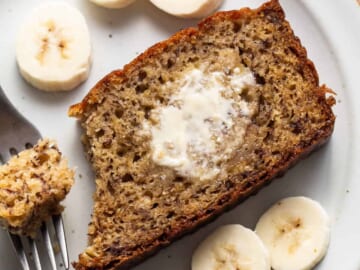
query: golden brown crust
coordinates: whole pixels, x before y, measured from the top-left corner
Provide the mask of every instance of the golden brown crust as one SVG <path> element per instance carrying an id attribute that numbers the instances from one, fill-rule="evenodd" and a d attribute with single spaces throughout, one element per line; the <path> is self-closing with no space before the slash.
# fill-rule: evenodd
<path id="1" fill-rule="evenodd" d="M 178 222 L 176 227 L 172 227 L 168 230 L 164 230 L 161 236 L 145 245 L 132 247 L 132 253 L 127 253 L 120 256 L 94 257 L 89 260 L 87 256 L 80 255 L 79 262 L 73 264 L 77 270 L 96 270 L 125 269 L 139 262 L 163 247 L 168 245 L 174 240 L 193 230 L 215 218 L 223 212 L 234 206 L 239 202 L 254 194 L 265 185 L 269 183 L 276 177 L 281 175 L 299 160 L 326 142 L 332 133 L 335 119 L 330 106 L 334 104 L 333 98 L 326 99 L 325 94 L 333 91 L 324 86 L 318 86 L 319 82 L 318 75 L 313 63 L 307 57 L 306 49 L 302 47 L 298 38 L 291 35 L 287 42 L 291 51 L 298 58 L 300 72 L 314 87 L 312 91 L 316 97 L 315 99 L 321 108 L 325 120 L 320 128 L 307 135 L 308 140 L 302 140 L 282 155 L 275 166 L 271 166 L 264 170 L 256 171 L 247 174 L 246 179 L 242 184 L 235 185 L 233 190 L 229 193 L 224 193 L 211 208 L 204 209 L 191 218 Z M 235 21 L 244 17 L 261 16 L 268 16 L 275 21 L 281 21 L 285 28 L 291 29 L 288 23 L 284 21 L 285 15 L 277 0 L 273 0 L 254 10 L 247 8 L 237 11 L 219 12 L 199 23 L 198 28 L 191 28 L 181 31 L 170 38 L 151 47 L 121 70 L 114 71 L 101 80 L 89 93 L 81 103 L 72 106 L 69 111 L 69 115 L 77 117 L 84 120 L 95 107 L 101 103 L 108 85 L 117 82 L 126 83 L 130 74 L 142 67 L 147 60 L 162 54 L 168 47 L 185 42 L 189 43 L 196 42 L 199 35 L 203 32 L 210 31 L 214 25 L 226 20 Z M 233 183 L 244 177 L 239 175 L 231 175 Z"/>
<path id="2" fill-rule="evenodd" d="M 273 168 L 261 175 L 254 175 L 250 180 L 251 185 L 246 184 L 247 186 L 245 190 L 239 189 L 233 192 L 231 197 L 226 196 L 220 199 L 218 206 L 210 212 L 204 212 L 203 215 L 199 216 L 190 223 L 182 224 L 182 226 L 177 228 L 172 228 L 172 232 L 164 232 L 164 239 L 153 242 L 151 245 L 142 248 L 140 252 L 134 254 L 121 261 L 111 260 L 105 263 L 93 261 L 89 266 L 88 261 L 81 256 L 79 256 L 79 262 L 72 263 L 76 270 L 99 270 L 122 269 L 128 269 L 129 267 L 139 263 L 155 253 L 162 248 L 167 246 L 177 239 L 195 230 L 213 220 L 223 213 L 229 210 L 250 196 L 255 195 L 263 187 L 271 183 L 274 178 L 284 175 L 289 168 L 297 163 L 301 159 L 306 157 L 315 150 L 326 143 L 333 130 L 330 126 L 327 130 L 324 130 L 319 133 L 317 137 L 306 146 L 299 146 L 295 148 L 293 153 L 287 157 L 287 159 L 280 163 L 278 168 Z"/>
<path id="3" fill-rule="evenodd" d="M 105 88 L 106 90 L 106 85 L 115 77 L 117 81 L 126 80 L 126 74 L 130 74 L 134 70 L 143 63 L 144 60 L 149 58 L 156 57 L 156 55 L 161 54 L 168 46 L 182 42 L 182 41 L 190 39 L 198 33 L 198 30 L 194 28 L 187 28 L 173 35 L 173 36 L 166 40 L 158 43 L 149 48 L 128 64 L 124 66 L 123 70 L 116 70 L 107 75 L 94 86 L 86 96 L 83 101 L 77 104 L 72 105 L 69 110 L 68 115 L 74 117 L 81 118 L 86 111 L 91 107 L 101 102 L 101 95 Z"/>
<path id="4" fill-rule="evenodd" d="M 260 13 L 269 10 L 277 12 L 283 20 L 285 16 L 284 13 L 278 1 L 279 0 L 273 0 L 264 4 L 254 11 L 248 8 L 243 8 L 239 10 L 219 12 L 210 17 L 205 19 L 198 24 L 198 28 L 190 28 L 184 29 L 176 33 L 168 39 L 155 44 L 137 57 L 128 64 L 121 70 L 116 70 L 107 75 L 95 85 L 81 102 L 71 106 L 68 112 L 68 116 L 80 118 L 92 107 L 101 102 L 101 93 L 106 89 L 106 85 L 115 77 L 118 81 L 126 79 L 126 74 L 130 74 L 134 70 L 143 63 L 143 61 L 149 58 L 156 57 L 156 55 L 160 54 L 168 47 L 172 45 L 177 44 L 185 40 L 189 40 L 193 37 L 195 38 L 194 42 L 196 42 L 196 37 L 201 31 L 206 29 L 209 26 L 217 21 L 228 19 L 226 18 L 235 19 L 255 13 Z M 295 43 L 300 52 L 306 57 L 306 52 L 304 48 Z M 307 60 L 309 65 L 311 65 L 317 76 L 313 63 L 309 60 Z"/>

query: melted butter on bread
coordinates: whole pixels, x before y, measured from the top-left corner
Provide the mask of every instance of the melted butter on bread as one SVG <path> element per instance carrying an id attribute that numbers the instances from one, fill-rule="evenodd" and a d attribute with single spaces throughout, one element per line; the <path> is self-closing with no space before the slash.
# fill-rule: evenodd
<path id="1" fill-rule="evenodd" d="M 247 101 L 241 99 L 240 95 L 245 87 L 256 84 L 254 76 L 249 69 L 242 67 L 235 67 L 229 68 L 224 71 L 211 71 L 207 66 L 189 68 L 178 82 L 179 89 L 170 99 L 168 104 L 153 111 L 152 115 L 155 125 L 145 124 L 145 129 L 151 130 L 152 139 L 151 144 L 153 161 L 159 165 L 174 168 L 179 175 L 204 180 L 212 178 L 220 173 L 220 160 L 226 160 L 232 147 L 224 147 L 224 141 L 228 145 L 234 144 L 238 145 L 242 143 L 248 121 L 254 112 L 254 106 Z M 170 83 L 164 87 L 173 87 Z"/>

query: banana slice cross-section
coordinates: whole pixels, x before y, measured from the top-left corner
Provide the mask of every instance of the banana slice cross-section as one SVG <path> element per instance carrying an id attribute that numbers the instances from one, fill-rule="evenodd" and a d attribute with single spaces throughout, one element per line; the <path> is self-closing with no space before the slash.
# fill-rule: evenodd
<path id="1" fill-rule="evenodd" d="M 21 74 L 30 84 L 39 89 L 47 91 L 64 91 L 73 89 L 86 79 L 87 79 L 91 63 L 91 45 L 89 31 L 84 17 L 77 9 L 68 4 L 60 2 L 50 2 L 40 6 L 33 12 L 22 26 L 18 35 L 16 47 L 16 56 L 19 69 Z"/>
<path id="2" fill-rule="evenodd" d="M 149 0 L 157 7 L 165 12 L 178 17 L 187 18 L 201 18 L 211 14 L 214 11 L 220 7 L 224 0 Z"/>
<path id="3" fill-rule="evenodd" d="M 264 243 L 270 253 L 271 265 L 274 270 L 303 270 L 312 269 L 324 256 L 328 248 L 330 236 L 330 224 L 328 215 L 319 203 L 306 197 L 289 197 L 278 202 L 262 215 L 257 224 L 255 230 Z"/>
<path id="4" fill-rule="evenodd" d="M 226 225 L 219 228 L 214 232 L 200 244 L 194 253 L 192 259 L 192 270 L 235 270 L 239 269 L 244 270 L 270 270 L 270 264 L 268 252 L 262 242 L 254 232 L 240 225 L 234 225 Z"/>
<path id="5" fill-rule="evenodd" d="M 136 1 L 134 0 L 89 0 L 92 2 L 100 6 L 105 7 L 111 9 L 116 9 L 123 8 L 129 5 L 134 2 Z"/>

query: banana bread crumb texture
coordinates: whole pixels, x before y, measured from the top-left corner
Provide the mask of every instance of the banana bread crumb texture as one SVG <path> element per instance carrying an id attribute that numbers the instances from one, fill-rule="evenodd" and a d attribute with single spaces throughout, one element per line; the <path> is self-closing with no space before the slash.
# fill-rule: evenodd
<path id="1" fill-rule="evenodd" d="M 13 157 L 5 164 L 0 167 L 0 224 L 12 233 L 26 236 L 35 237 L 37 232 L 43 221 L 47 220 L 53 215 L 59 214 L 63 211 L 63 207 L 59 203 L 63 200 L 73 184 L 74 180 L 74 171 L 68 168 L 67 161 L 59 150 L 55 142 L 48 139 L 41 139 L 33 148 L 25 150 Z"/>
<path id="2" fill-rule="evenodd" d="M 77 270 L 125 268 L 135 263 L 184 234 L 207 222 L 238 202 L 253 194 L 272 179 L 285 171 L 299 159 L 327 141 L 332 132 L 335 118 L 331 110 L 334 98 L 324 96 L 330 89 L 319 85 L 317 73 L 305 50 L 287 22 L 278 1 L 273 0 L 254 10 L 246 8 L 237 11 L 219 12 L 201 22 L 197 28 L 186 29 L 149 49 L 121 70 L 110 73 L 94 87 L 82 102 L 71 107 L 69 114 L 79 118 L 84 129 L 83 138 L 87 153 L 96 173 L 96 189 L 92 219 L 89 228 L 89 247 L 79 256 L 79 262 L 74 264 Z M 182 122 L 186 117 L 175 110 L 184 112 L 189 91 L 199 94 L 204 88 L 218 93 L 204 94 L 211 102 L 220 99 L 208 107 L 219 115 L 197 108 L 203 116 L 201 124 L 204 128 L 191 132 L 182 126 Z M 167 113 L 175 114 L 180 120 L 171 127 L 177 131 L 168 143 L 158 133 L 167 125 Z M 252 77 L 237 88 L 234 76 L 240 71 Z M 208 149 L 198 139 L 202 136 L 206 137 Z M 203 80 L 194 80 L 195 73 L 200 71 Z M 197 131 L 199 135 L 192 140 L 185 139 Z M 188 87 L 191 83 L 199 84 L 196 91 Z M 199 116 L 194 113 L 187 116 L 193 119 Z M 217 85 L 217 91 L 208 86 Z M 169 136 L 170 128 L 163 135 Z M 186 136 L 179 134 L 187 131 Z"/>

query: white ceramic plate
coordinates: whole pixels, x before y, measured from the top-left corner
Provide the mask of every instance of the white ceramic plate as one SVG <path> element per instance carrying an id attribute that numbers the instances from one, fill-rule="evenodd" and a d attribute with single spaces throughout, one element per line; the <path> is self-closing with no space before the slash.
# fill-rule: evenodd
<path id="1" fill-rule="evenodd" d="M 222 224 L 237 223 L 253 228 L 259 216 L 270 205 L 283 197 L 295 195 L 305 195 L 317 200 L 326 208 L 332 219 L 332 235 L 330 249 L 325 259 L 317 269 L 337 269 L 360 270 L 360 259 L 358 248 L 360 241 L 360 217 L 359 213 L 360 197 L 360 124 L 359 120 L 360 110 L 360 33 L 360 7 L 355 0 L 338 1 L 334 0 L 281 0 L 287 17 L 308 51 L 309 57 L 314 61 L 322 81 L 337 92 L 337 104 L 334 109 L 337 116 L 335 131 L 329 144 L 293 168 L 282 178 L 265 188 L 261 192 L 190 236 L 186 236 L 137 267 L 138 270 L 170 269 L 177 270 L 190 269 L 191 253 L 198 243 L 215 228 Z M 147 1 L 141 0 L 126 9 L 113 11 L 97 7 L 86 0 L 67 0 L 80 9 L 87 19 L 92 37 L 94 56 L 93 66 L 89 79 L 75 91 L 68 93 L 44 93 L 32 88 L 24 82 L 17 71 L 14 54 L 14 42 L 18 28 L 30 10 L 46 0 L 1 0 L 0 8 L 0 83 L 15 106 L 38 127 L 44 136 L 57 139 L 64 154 L 69 158 L 71 166 L 77 166 L 76 184 L 65 201 L 66 209 L 64 216 L 71 262 L 76 260 L 78 255 L 86 246 L 86 233 L 92 207 L 93 175 L 87 162 L 84 157 L 80 139 L 80 129 L 75 120 L 67 117 L 67 106 L 79 101 L 95 83 L 111 70 L 120 68 L 151 45 L 168 37 L 179 29 L 195 24 L 196 21 L 177 19 L 159 11 Z M 0 231 L 0 270 L 13 270 L 20 269 L 5 233 Z M 262 0 L 225 0 L 222 10 L 236 9 L 248 5 L 256 8 Z"/>

